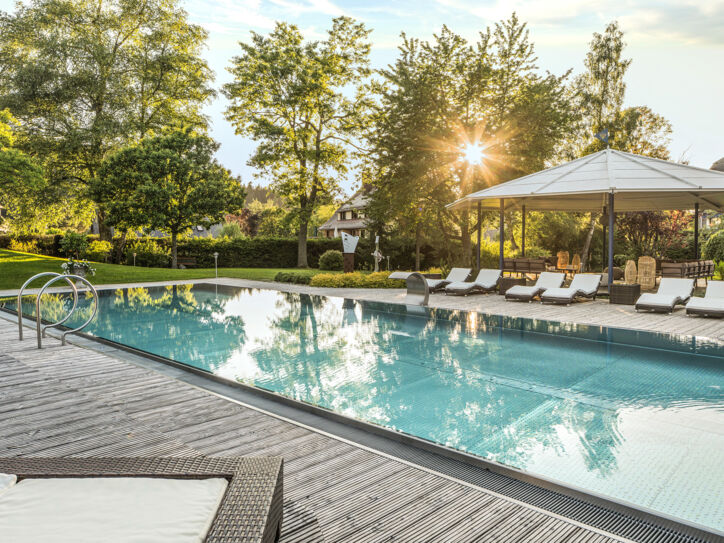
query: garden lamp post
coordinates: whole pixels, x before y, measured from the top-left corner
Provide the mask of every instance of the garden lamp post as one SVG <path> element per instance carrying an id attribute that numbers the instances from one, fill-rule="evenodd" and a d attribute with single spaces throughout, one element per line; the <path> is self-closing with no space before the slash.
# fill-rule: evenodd
<path id="1" fill-rule="evenodd" d="M 136 257 L 137 253 L 135 251 L 133 254 L 133 265 L 135 268 L 136 264 Z"/>
<path id="2" fill-rule="evenodd" d="M 215 262 L 215 276 L 217 280 L 218 278 L 218 258 L 219 254 L 218 252 L 214 252 L 213 254 Z"/>

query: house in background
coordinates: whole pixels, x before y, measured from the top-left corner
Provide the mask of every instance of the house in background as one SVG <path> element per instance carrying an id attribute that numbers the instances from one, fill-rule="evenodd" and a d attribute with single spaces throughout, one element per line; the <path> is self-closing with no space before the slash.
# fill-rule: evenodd
<path id="1" fill-rule="evenodd" d="M 365 211 L 368 201 L 369 188 L 364 187 L 353 195 L 351 199 L 338 208 L 330 219 L 318 228 L 318 236 L 328 238 L 339 237 L 344 232 L 354 236 L 367 237 L 370 235 L 367 229 L 367 221 Z"/>

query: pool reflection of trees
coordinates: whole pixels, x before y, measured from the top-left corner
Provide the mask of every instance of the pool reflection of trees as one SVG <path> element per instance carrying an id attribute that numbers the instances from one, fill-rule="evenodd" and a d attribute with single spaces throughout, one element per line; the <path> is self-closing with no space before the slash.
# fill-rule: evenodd
<path id="1" fill-rule="evenodd" d="M 530 368 L 539 361 L 513 360 L 502 330 L 474 330 L 466 323 L 388 315 L 375 311 L 366 311 L 366 306 L 345 301 L 340 308 L 326 299 L 309 295 L 280 294 L 281 315 L 269 319 L 268 325 L 275 333 L 252 354 L 260 371 L 257 384 L 282 394 L 358 418 L 395 428 L 448 445 L 486 456 L 492 455 L 506 464 L 525 467 L 541 446 L 567 456 L 571 445 L 561 440 L 560 427 L 577 436 L 577 449 L 587 469 L 603 476 L 616 470 L 616 454 L 624 439 L 620 431 L 620 406 L 667 408 L 671 405 L 670 381 L 663 381 L 650 373 L 668 371 L 650 364 L 638 378 L 650 384 L 645 398 L 633 395 L 633 390 L 609 388 L 599 390 L 585 381 L 593 375 L 612 371 L 613 357 L 603 356 L 561 386 L 560 375 L 548 376 L 545 367 Z M 494 360 L 501 372 L 523 364 L 532 375 L 532 382 L 526 383 L 518 372 L 513 374 L 520 386 L 490 378 L 482 361 Z M 700 382 L 686 391 L 691 398 L 706 403 L 716 401 L 712 392 L 703 389 Z M 531 386 L 559 387 L 558 398 L 531 392 Z M 560 338 L 540 337 L 538 341 L 560 349 Z M 470 337 L 482 340 L 470 345 Z"/>
<path id="2" fill-rule="evenodd" d="M 520 399 L 516 393 L 501 394 L 497 386 L 460 366 L 447 334 L 462 335 L 466 324 L 430 320 L 413 317 L 390 318 L 374 311 L 366 313 L 364 304 L 360 305 L 358 318 L 352 303 L 345 301 L 340 309 L 322 297 L 280 293 L 281 316 L 269 319 L 268 325 L 274 332 L 266 344 L 252 354 L 262 375 L 256 379 L 256 384 L 290 397 L 332 409 L 337 412 L 405 431 L 436 442 L 463 449 L 482 439 L 492 446 L 489 437 L 495 436 L 495 451 L 508 451 L 504 461 L 524 467 L 533 449 L 524 444 L 549 446 L 562 451 L 564 447 L 553 426 L 563 423 L 579 436 L 582 454 L 590 468 L 605 471 L 615 468 L 615 449 L 619 441 L 615 413 L 563 409 L 548 414 L 550 424 L 525 428 L 519 433 L 505 432 L 528 412 L 519 410 Z M 434 397 L 425 397 L 426 388 L 415 385 L 432 381 Z M 525 406 L 532 411 L 544 401 L 542 395 L 540 401 Z M 488 344 L 489 352 L 496 349 L 495 342 Z"/>
<path id="3" fill-rule="evenodd" d="M 129 335 L 134 339 L 132 346 L 156 354 L 212 371 L 228 360 L 233 352 L 241 349 L 245 340 L 244 321 L 242 316 L 227 315 L 224 310 L 224 298 L 218 298 L 209 292 L 193 290 L 193 285 L 170 285 L 161 290 L 141 287 L 117 289 L 114 295 L 102 298 L 103 305 L 92 331 L 99 336 L 129 344 Z"/>

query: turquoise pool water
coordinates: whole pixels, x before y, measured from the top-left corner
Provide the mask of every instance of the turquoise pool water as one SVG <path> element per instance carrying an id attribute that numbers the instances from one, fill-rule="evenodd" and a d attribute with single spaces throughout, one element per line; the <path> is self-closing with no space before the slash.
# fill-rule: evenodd
<path id="1" fill-rule="evenodd" d="M 421 316 L 407 313 L 404 306 L 210 285 L 103 290 L 99 315 L 88 331 L 92 334 L 249 384 L 490 459 L 541 476 L 724 532 L 724 344 L 717 341 L 434 309 Z M 43 315 L 62 312 L 63 300 L 50 299 Z"/>

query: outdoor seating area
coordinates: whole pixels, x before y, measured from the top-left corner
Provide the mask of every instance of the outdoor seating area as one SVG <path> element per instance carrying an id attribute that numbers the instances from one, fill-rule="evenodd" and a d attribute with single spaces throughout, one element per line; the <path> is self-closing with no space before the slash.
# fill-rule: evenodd
<path id="1" fill-rule="evenodd" d="M 522 257 L 518 258 L 504 258 L 502 271 L 511 275 L 529 275 L 536 276 L 546 271 L 554 270 L 555 268 L 549 260 L 544 258 L 527 258 Z"/>
<path id="2" fill-rule="evenodd" d="M 323 0 L 184 1 L 180 0 L 7 0 L 0 8 L 0 370 L 0 543 L 724 543 L 724 144 L 722 2 L 535 3 L 431 1 L 412 4 Z"/>
<path id="3" fill-rule="evenodd" d="M 705 260 L 700 259 L 696 260 L 690 260 L 678 262 L 662 260 L 657 262 L 657 270 L 662 277 L 705 279 L 707 281 L 713 277 L 715 272 L 715 262 L 712 260 Z"/>

